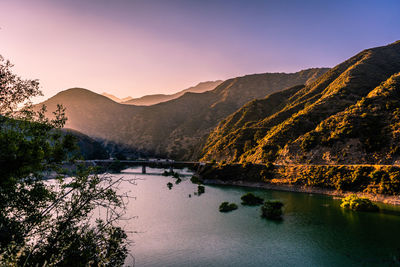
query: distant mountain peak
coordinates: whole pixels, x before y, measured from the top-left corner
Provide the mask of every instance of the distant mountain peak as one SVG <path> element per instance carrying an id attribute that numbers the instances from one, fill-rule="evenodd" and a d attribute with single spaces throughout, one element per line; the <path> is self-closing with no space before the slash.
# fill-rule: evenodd
<path id="1" fill-rule="evenodd" d="M 118 103 L 120 103 L 131 100 L 132 98 L 133 100 L 133 98 L 129 96 L 124 98 L 119 98 L 111 94 L 104 92 L 100 95 L 102 95 L 109 98 L 110 99 Z"/>
<path id="2" fill-rule="evenodd" d="M 160 94 L 146 95 L 139 98 L 132 98 L 126 101 L 121 102 L 124 104 L 147 106 L 153 105 L 175 99 L 183 95 L 188 92 L 197 93 L 201 93 L 212 90 L 222 83 L 224 81 L 220 80 L 215 80 L 217 81 L 209 81 L 201 82 L 196 85 L 180 91 L 176 93 L 172 94 Z"/>

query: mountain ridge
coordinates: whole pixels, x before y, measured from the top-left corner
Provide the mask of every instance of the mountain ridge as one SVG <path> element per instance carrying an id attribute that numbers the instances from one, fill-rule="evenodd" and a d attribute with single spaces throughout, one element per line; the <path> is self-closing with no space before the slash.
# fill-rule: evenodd
<path id="1" fill-rule="evenodd" d="M 278 163 L 307 163 L 311 162 L 324 163 L 337 163 L 337 161 L 324 161 L 321 155 L 316 159 L 316 154 L 311 153 L 305 154 L 302 150 L 297 150 L 297 161 L 291 161 L 290 157 L 295 150 L 290 148 L 295 141 L 312 131 L 321 123 L 328 118 L 345 110 L 365 97 L 378 86 L 400 70 L 400 43 L 397 42 L 384 46 L 364 50 L 356 55 L 331 69 L 312 83 L 301 87 L 291 88 L 291 92 L 279 92 L 259 102 L 250 103 L 220 123 L 213 133 L 211 133 L 203 150 L 203 160 L 224 160 L 228 162 L 246 162 L 261 163 L 269 161 L 274 161 Z M 276 109 L 273 113 L 263 113 L 263 106 L 271 102 L 272 97 L 281 101 L 272 103 Z M 250 111 L 254 114 L 252 120 L 245 120 L 239 125 L 235 126 L 236 118 L 242 117 Z"/>
<path id="2" fill-rule="evenodd" d="M 121 101 L 120 103 L 133 105 L 137 105 L 148 106 L 175 99 L 179 97 L 188 92 L 197 93 L 202 93 L 213 89 L 223 82 L 222 80 L 218 80 L 214 81 L 211 81 L 201 82 L 196 85 L 183 90 L 177 92 L 173 94 L 159 94 L 147 95 L 137 98 L 132 98 L 128 100 L 124 101 Z"/>
<path id="3" fill-rule="evenodd" d="M 49 110 L 54 110 L 57 104 L 63 104 L 66 108 L 67 121 L 66 127 L 77 130 L 92 137 L 123 144 L 137 150 L 156 155 L 181 159 L 191 159 L 196 158 L 208 133 L 217 125 L 219 121 L 235 111 L 248 101 L 295 85 L 312 82 L 315 77 L 324 74 L 328 69 L 324 68 L 320 69 L 314 68 L 292 73 L 275 73 L 257 74 L 233 78 L 225 81 L 212 90 L 201 93 L 194 93 L 188 92 L 175 99 L 149 106 L 140 106 L 121 104 L 85 89 L 73 88 L 62 92 L 42 103 L 47 105 Z M 51 116 L 51 112 L 46 115 Z"/>

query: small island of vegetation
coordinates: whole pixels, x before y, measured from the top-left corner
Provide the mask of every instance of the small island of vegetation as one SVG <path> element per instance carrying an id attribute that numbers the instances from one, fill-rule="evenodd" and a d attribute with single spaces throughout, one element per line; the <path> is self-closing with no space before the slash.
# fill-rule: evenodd
<path id="1" fill-rule="evenodd" d="M 264 200 L 262 198 L 255 196 L 252 192 L 251 194 L 250 192 L 245 194 L 241 197 L 242 203 L 241 203 L 242 205 L 255 206 L 263 204 Z"/>
<path id="2" fill-rule="evenodd" d="M 282 215 L 283 213 L 282 208 L 284 205 L 282 202 L 278 201 L 265 201 L 262 207 L 261 208 L 261 212 L 262 212 L 261 216 L 264 218 L 275 220 L 280 220 L 282 219 Z"/>
<path id="3" fill-rule="evenodd" d="M 197 192 L 199 196 L 204 193 L 205 193 L 205 187 L 201 185 L 198 185 L 198 192 Z"/>
<path id="4" fill-rule="evenodd" d="M 193 184 L 201 184 L 201 180 L 196 176 L 192 176 L 190 180 Z"/>
<path id="5" fill-rule="evenodd" d="M 170 182 L 168 182 L 167 185 L 167 187 L 171 190 L 173 186 L 174 185 Z"/>
<path id="6" fill-rule="evenodd" d="M 165 176 L 171 176 L 175 178 L 179 178 L 179 174 L 178 172 L 170 171 L 164 171 L 162 175 Z"/>
<path id="7" fill-rule="evenodd" d="M 228 212 L 238 209 L 238 206 L 234 203 L 224 202 L 223 201 L 219 207 L 219 211 L 222 212 Z"/>
<path id="8" fill-rule="evenodd" d="M 346 209 L 350 209 L 356 211 L 372 211 L 376 212 L 379 211 L 379 207 L 370 200 L 367 198 L 361 198 L 354 194 L 352 194 L 342 199 L 341 207 Z"/>

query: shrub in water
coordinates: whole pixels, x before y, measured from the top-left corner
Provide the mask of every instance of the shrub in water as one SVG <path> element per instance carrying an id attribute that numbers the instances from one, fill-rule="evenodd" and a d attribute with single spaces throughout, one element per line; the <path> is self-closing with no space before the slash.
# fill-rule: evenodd
<path id="1" fill-rule="evenodd" d="M 261 208 L 261 216 L 268 219 L 280 220 L 282 217 L 283 212 L 282 211 L 283 203 L 279 201 L 265 201 L 263 206 Z"/>
<path id="2" fill-rule="evenodd" d="M 171 189 L 173 186 L 173 185 L 170 181 L 169 183 L 168 181 L 167 186 L 171 191 Z"/>
<path id="3" fill-rule="evenodd" d="M 262 198 L 258 197 L 251 193 L 247 193 L 241 197 L 242 203 L 242 205 L 245 205 L 254 206 L 263 204 L 264 200 Z"/>
<path id="4" fill-rule="evenodd" d="M 343 208 L 350 209 L 356 211 L 379 211 L 379 207 L 373 203 L 367 198 L 361 198 L 354 194 L 352 194 L 342 199 L 341 207 Z"/>
<path id="5" fill-rule="evenodd" d="M 193 184 L 201 184 L 201 180 L 197 177 L 196 176 L 192 176 L 190 180 Z"/>
<path id="6" fill-rule="evenodd" d="M 200 195 L 204 193 L 205 191 L 205 187 L 201 185 L 198 185 L 198 195 Z"/>
<path id="7" fill-rule="evenodd" d="M 235 210 L 239 207 L 234 203 L 224 202 L 223 201 L 219 207 L 219 211 L 222 212 L 228 212 L 234 210 Z"/>

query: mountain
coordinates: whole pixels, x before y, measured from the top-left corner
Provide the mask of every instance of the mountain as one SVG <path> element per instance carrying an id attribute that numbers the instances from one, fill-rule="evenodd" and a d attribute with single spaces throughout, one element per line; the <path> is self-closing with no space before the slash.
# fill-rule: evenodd
<path id="1" fill-rule="evenodd" d="M 228 162 L 247 162 L 260 163 L 271 161 L 280 164 L 342 164 L 371 163 L 390 164 L 399 162 L 400 100 L 399 74 L 400 70 L 400 41 L 389 45 L 365 50 L 333 68 L 313 82 L 304 86 L 298 86 L 270 95 L 263 99 L 251 101 L 221 122 L 209 136 L 203 150 L 203 160 L 224 160 Z"/>
<path id="2" fill-rule="evenodd" d="M 104 92 L 100 95 L 102 95 L 118 103 L 120 103 L 132 100 L 133 98 L 129 96 L 129 97 L 122 98 L 122 99 L 115 96 L 111 94 L 109 94 L 105 92 Z"/>
<path id="3" fill-rule="evenodd" d="M 208 134 L 217 126 L 218 122 L 252 99 L 259 98 L 295 85 L 312 83 L 316 78 L 325 73 L 328 69 L 320 69 L 316 68 L 301 71 L 296 73 L 269 73 L 248 75 L 227 80 L 212 90 L 201 93 L 188 92 L 175 99 L 150 106 L 140 106 L 121 104 L 115 102 L 106 97 L 81 88 L 74 88 L 63 91 L 42 103 L 48 107 L 48 116 L 51 116 L 51 111 L 56 109 L 57 104 L 63 104 L 66 109 L 67 122 L 66 127 L 77 130 L 89 136 L 128 146 L 135 150 L 160 156 L 166 156 L 178 159 L 188 159 L 197 157 Z"/>
<path id="4" fill-rule="evenodd" d="M 109 159 L 109 154 L 107 151 L 100 142 L 97 141 L 90 137 L 75 130 L 69 129 L 63 129 L 63 133 L 73 135 L 76 139 L 79 150 L 79 152 L 83 157 L 85 160 L 100 159 Z"/>
<path id="5" fill-rule="evenodd" d="M 183 95 L 188 92 L 197 93 L 201 93 L 212 90 L 222 83 L 224 81 L 218 80 L 216 81 L 212 81 L 202 82 L 198 84 L 195 86 L 185 89 L 174 94 L 167 95 L 163 94 L 160 94 L 148 95 L 138 98 L 132 98 L 128 100 L 124 101 L 119 101 L 124 103 L 125 104 L 137 105 L 148 106 L 175 99 Z"/>

